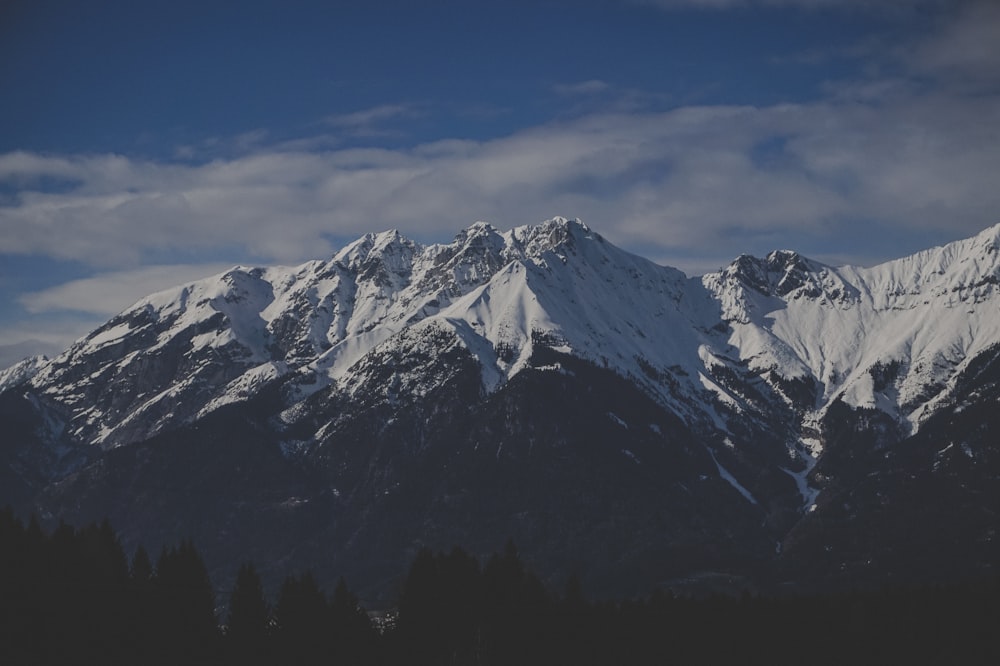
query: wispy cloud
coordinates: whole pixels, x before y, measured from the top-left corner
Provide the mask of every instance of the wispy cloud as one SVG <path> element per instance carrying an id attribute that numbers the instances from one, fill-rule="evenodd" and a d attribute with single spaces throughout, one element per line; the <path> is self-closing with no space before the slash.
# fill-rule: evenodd
<path id="1" fill-rule="evenodd" d="M 967 2 L 957 4 L 956 16 L 949 15 L 944 19 L 940 31 L 932 38 L 897 52 L 896 57 L 918 73 L 933 77 L 935 81 L 975 91 L 989 90 L 995 93 L 1000 91 L 1000 49 L 996 48 L 1000 40 L 1000 5 L 996 2 Z"/>
<path id="2" fill-rule="evenodd" d="M 41 354 L 53 357 L 64 351 L 76 340 L 93 330 L 108 318 L 104 316 L 88 316 L 77 313 L 62 312 L 54 315 L 47 316 L 0 327 L 0 371 L 28 357 Z"/>
<path id="3" fill-rule="evenodd" d="M 221 263 L 154 265 L 130 270 L 104 272 L 87 278 L 74 280 L 46 289 L 21 294 L 16 301 L 31 317 L 0 326 L 0 370 L 26 357 L 37 354 L 45 354 L 51 357 L 65 350 L 74 342 L 141 298 L 158 291 L 220 273 L 230 268 L 232 264 Z"/>
<path id="4" fill-rule="evenodd" d="M 5 369 L 28 357 L 39 355 L 45 355 L 51 358 L 59 354 L 67 348 L 68 341 L 64 339 L 52 340 L 42 340 L 35 338 L 16 338 L 19 342 L 8 344 L 0 344 L 0 370 Z M 4 337 L 1 329 L 0 338 Z"/>
<path id="5" fill-rule="evenodd" d="M 195 144 L 184 144 L 177 146 L 173 156 L 180 160 L 192 160 L 229 157 L 248 154 L 266 146 L 273 141 L 269 131 L 260 128 L 229 137 L 209 137 Z"/>
<path id="6" fill-rule="evenodd" d="M 69 311 L 109 317 L 121 311 L 141 298 L 158 291 L 220 273 L 230 268 L 230 264 L 207 264 L 184 264 L 147 266 L 137 269 L 102 273 L 92 277 L 72 281 L 40 291 L 25 293 L 19 297 L 19 303 L 32 314 Z"/>
<path id="7" fill-rule="evenodd" d="M 324 124 L 351 135 L 362 137 L 381 136 L 397 134 L 399 131 L 386 127 L 386 122 L 419 115 L 420 111 L 416 105 L 408 104 L 387 104 L 345 114 L 337 114 L 328 116 L 323 120 Z"/>
<path id="8" fill-rule="evenodd" d="M 348 238 L 373 229 L 394 227 L 424 236 L 450 233 L 478 218 L 509 226 L 560 214 L 584 216 L 619 241 L 694 249 L 705 243 L 726 245 L 727 231 L 739 227 L 746 234 L 777 234 L 785 231 L 831 233 L 862 218 L 878 225 L 938 227 L 973 231 L 995 220 L 1000 202 L 992 175 L 1000 172 L 1000 154 L 995 149 L 995 125 L 981 120 L 1000 117 L 1000 97 L 961 98 L 917 93 L 903 87 L 872 102 L 852 95 L 811 104 L 758 107 L 687 107 L 667 112 L 598 113 L 533 128 L 491 141 L 442 141 L 403 150 L 357 149 L 318 152 L 266 151 L 201 165 L 161 164 L 115 156 L 48 157 L 21 153 L 0 157 L 0 173 L 7 182 L 32 183 L 60 176 L 79 184 L 67 190 L 23 189 L 14 204 L 0 208 L 0 253 L 39 254 L 106 267 L 127 267 L 159 253 L 231 250 L 266 261 L 293 262 L 330 253 L 333 238 Z"/>
<path id="9" fill-rule="evenodd" d="M 568 84 L 558 84 L 553 87 L 554 92 L 561 95 L 590 95 L 599 94 L 607 91 L 612 87 L 606 81 L 592 79 L 576 83 Z"/>
<path id="10" fill-rule="evenodd" d="M 833 9 L 843 10 L 864 9 L 880 11 L 889 11 L 903 7 L 915 7 L 931 5 L 943 5 L 950 0 L 626 0 L 631 3 L 647 5 L 669 10 L 690 9 L 720 10 L 738 8 L 797 8 L 806 10 Z"/>

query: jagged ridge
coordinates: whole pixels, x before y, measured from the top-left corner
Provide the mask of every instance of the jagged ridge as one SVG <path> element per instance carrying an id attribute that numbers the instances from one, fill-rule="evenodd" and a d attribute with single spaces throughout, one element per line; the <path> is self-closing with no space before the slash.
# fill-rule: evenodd
<path id="1" fill-rule="evenodd" d="M 782 436 L 790 452 L 805 442 L 811 454 L 798 456 L 808 467 L 822 449 L 822 434 L 814 430 L 833 401 L 881 409 L 913 432 L 948 399 L 949 388 L 968 362 L 1000 337 L 1000 321 L 994 304 L 998 280 L 998 225 L 970 239 L 868 269 L 828 267 L 789 251 L 777 251 L 762 259 L 742 255 L 723 271 L 695 279 L 619 250 L 580 222 L 559 218 L 502 233 L 486 223 L 476 223 L 445 245 L 421 246 L 393 231 L 363 236 L 330 259 L 290 268 L 235 268 L 218 276 L 156 294 L 138 302 L 51 361 L 30 363 L 7 371 L 8 384 L 25 381 L 66 417 L 69 433 L 79 441 L 106 447 L 127 444 L 198 418 L 226 404 L 244 401 L 280 381 L 290 409 L 320 389 L 353 390 L 359 379 L 351 374 L 367 355 L 421 338 L 404 331 L 444 330 L 479 361 L 484 393 L 495 391 L 530 364 L 535 340 L 544 338 L 549 346 L 619 372 L 694 427 L 716 431 L 737 449 L 731 418 L 768 418 L 789 408 L 799 416 Z"/>
<path id="2" fill-rule="evenodd" d="M 954 410 L 977 414 L 976 396 L 992 396 L 1000 329 L 997 303 L 999 225 L 976 237 L 869 269 L 828 267 L 789 251 L 739 258 L 721 272 L 692 279 L 616 248 L 580 222 L 559 218 L 505 232 L 478 222 L 448 244 L 423 246 L 392 232 L 364 236 L 329 259 L 290 268 L 241 268 L 144 298 L 54 359 L 27 362 L 3 374 L 0 407 L 17 422 L 17 441 L 2 451 L 0 472 L 39 512 L 91 518 L 113 513 L 132 533 L 156 540 L 175 524 L 201 531 L 220 566 L 235 552 L 258 548 L 262 559 L 307 564 L 322 553 L 366 581 L 375 594 L 387 593 L 384 576 L 415 543 L 485 540 L 496 531 L 522 535 L 557 574 L 564 559 L 596 542 L 629 544 L 621 552 L 597 549 L 587 558 L 598 579 L 613 565 L 645 568 L 653 576 L 699 576 L 716 566 L 760 575 L 760 562 L 839 547 L 845 571 L 865 566 L 865 551 L 830 542 L 823 520 L 854 521 L 837 513 L 873 488 L 876 503 L 906 515 L 907 502 L 881 496 L 906 497 L 907 479 L 955 478 L 973 539 L 984 540 L 975 492 L 988 485 L 993 457 L 979 437 L 934 452 L 934 436 L 905 439 Z M 260 524 L 286 536 L 260 542 Z M 911 440 L 920 442 L 924 457 L 904 455 Z M 903 471 L 883 468 L 895 459 L 910 461 Z"/>

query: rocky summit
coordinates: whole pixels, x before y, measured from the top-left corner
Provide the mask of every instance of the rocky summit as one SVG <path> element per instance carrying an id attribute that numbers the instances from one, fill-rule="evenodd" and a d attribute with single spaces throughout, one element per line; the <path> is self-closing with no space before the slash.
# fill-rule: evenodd
<path id="1" fill-rule="evenodd" d="M 998 558 L 1000 349 L 1000 224 L 972 238 L 869 268 L 827 266 L 790 251 L 740 257 L 720 272 L 694 278 L 623 251 L 577 220 L 557 219 L 504 232 L 477 222 L 448 244 L 420 245 L 393 231 L 363 236 L 331 258 L 292 267 L 236 267 L 220 275 L 151 295 L 121 313 L 53 359 L 29 359 L 0 373 L 0 501 L 53 522 L 109 519 L 129 542 L 153 548 L 191 537 L 220 581 L 249 559 L 272 579 L 308 568 L 327 581 L 343 575 L 365 599 L 391 602 L 406 564 L 422 546 L 492 552 L 512 537 L 528 563 L 554 586 L 574 573 L 597 595 L 631 595 L 660 586 L 686 590 L 823 588 L 836 585 L 945 580 L 992 573 Z"/>

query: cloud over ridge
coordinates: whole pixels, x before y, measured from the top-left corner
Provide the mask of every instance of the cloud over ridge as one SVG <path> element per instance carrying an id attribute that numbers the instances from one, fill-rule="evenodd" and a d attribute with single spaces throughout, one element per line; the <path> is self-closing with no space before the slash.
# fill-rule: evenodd
<path id="1" fill-rule="evenodd" d="M 886 225 L 948 226 L 971 232 L 992 222 L 1000 203 L 991 174 L 1000 173 L 1000 152 L 995 150 L 995 127 L 975 120 L 1000 114 L 1000 100 L 990 97 L 967 101 L 907 91 L 871 104 L 844 88 L 837 99 L 808 104 L 683 107 L 663 112 L 597 113 L 527 129 L 490 141 L 439 141 L 404 149 L 352 148 L 310 152 L 261 147 L 252 153 L 200 164 L 163 163 L 116 155 L 46 156 L 25 152 L 0 155 L 0 180 L 21 184 L 22 190 L 0 210 L 0 253 L 43 255 L 107 268 L 131 266 L 157 251 L 201 252 L 231 246 L 266 261 L 296 261 L 332 252 L 337 242 L 371 230 L 391 227 L 419 235 L 449 234 L 478 218 L 508 226 L 564 213 L 595 221 L 619 242 L 692 250 L 717 241 L 731 228 L 769 235 L 794 228 L 834 231 L 863 219 Z M 64 182 L 54 190 L 44 184 Z"/>

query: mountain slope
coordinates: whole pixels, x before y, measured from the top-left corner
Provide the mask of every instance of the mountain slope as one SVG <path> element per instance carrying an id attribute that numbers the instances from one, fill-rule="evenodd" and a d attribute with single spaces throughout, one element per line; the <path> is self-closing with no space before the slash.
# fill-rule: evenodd
<path id="1" fill-rule="evenodd" d="M 841 397 L 852 405 L 879 408 L 897 418 L 914 432 L 935 410 L 964 366 L 1000 338 L 1000 320 L 996 313 L 1000 270 L 999 227 L 994 227 L 973 238 L 867 269 L 826 267 L 787 252 L 772 253 L 765 261 L 742 258 L 722 274 L 706 276 L 705 282 L 725 305 L 724 317 L 734 328 L 733 343 L 754 368 L 779 367 L 786 376 L 809 377 L 822 390 L 816 408 L 821 409 Z"/>

